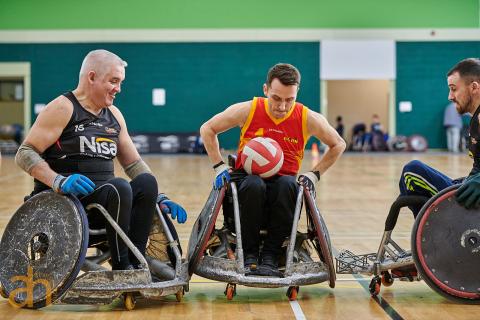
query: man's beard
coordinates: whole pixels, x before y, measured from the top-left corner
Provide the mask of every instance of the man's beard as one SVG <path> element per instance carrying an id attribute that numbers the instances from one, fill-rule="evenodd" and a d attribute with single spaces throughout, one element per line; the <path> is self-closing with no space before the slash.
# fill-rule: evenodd
<path id="1" fill-rule="evenodd" d="M 472 112 L 469 110 L 473 107 L 472 104 L 472 96 L 471 98 L 470 94 L 463 105 L 460 105 L 457 101 L 457 105 L 461 108 L 457 108 L 457 110 L 460 114 L 464 115 L 463 114 L 469 113 L 471 112 L 472 113 L 476 110 L 472 110 Z"/>

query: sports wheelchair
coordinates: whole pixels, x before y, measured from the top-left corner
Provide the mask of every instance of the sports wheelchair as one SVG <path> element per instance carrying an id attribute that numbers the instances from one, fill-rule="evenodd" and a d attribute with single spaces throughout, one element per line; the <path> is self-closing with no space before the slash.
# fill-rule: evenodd
<path id="1" fill-rule="evenodd" d="M 332 289 L 335 285 L 336 276 L 333 261 L 330 241 L 327 228 L 319 211 L 312 193 L 299 185 L 292 227 L 290 237 L 286 239 L 283 246 L 284 250 L 283 263 L 281 257 L 279 270 L 283 273 L 283 277 L 248 275 L 244 267 L 244 257 L 242 245 L 242 238 L 237 190 L 235 182 L 231 182 L 219 190 L 212 189 L 207 201 L 193 227 L 188 246 L 189 274 L 195 274 L 210 279 L 228 283 L 224 293 L 228 300 L 232 300 L 236 293 L 236 285 L 267 288 L 288 287 L 286 295 L 291 300 L 296 300 L 300 286 L 319 283 L 327 281 Z M 233 206 L 233 223 L 228 223 L 226 218 L 222 228 L 216 229 L 215 224 L 222 205 L 225 217 L 228 203 Z M 297 231 L 303 205 L 305 207 L 307 222 L 307 229 L 304 233 Z"/>
<path id="2" fill-rule="evenodd" d="M 180 246 L 176 238 L 176 232 L 170 228 L 171 222 L 157 207 L 148 241 L 146 258 L 142 255 L 104 208 L 98 204 L 93 203 L 84 208 L 76 197 L 60 195 L 51 191 L 44 191 L 28 199 L 15 213 L 7 225 L 0 243 L 0 292 L 2 296 L 9 299 L 11 304 L 23 307 L 37 309 L 53 303 L 64 304 L 110 304 L 115 298 L 123 297 L 126 310 L 133 310 L 137 297 L 154 298 L 175 294 L 178 301 L 182 300 L 184 292 L 188 290 L 188 264 L 182 259 Z M 111 270 L 102 265 L 109 260 L 110 256 L 105 229 L 89 229 L 87 214 L 94 209 L 101 213 L 141 263 L 141 270 Z M 150 271 L 155 275 L 154 280 Z"/>
<path id="3" fill-rule="evenodd" d="M 476 304 L 480 303 L 480 277 L 478 270 L 480 263 L 480 216 L 477 211 L 466 209 L 458 204 L 455 199 L 455 192 L 460 185 L 456 184 L 443 190 L 431 198 L 419 196 L 399 196 L 391 207 L 385 223 L 385 230 L 377 252 L 368 254 L 356 255 L 347 250 L 341 251 L 336 260 L 336 270 L 338 274 L 361 274 L 374 275 L 369 286 L 369 290 L 372 296 L 378 296 L 382 284 L 386 286 L 391 286 L 396 278 L 406 281 L 424 280 L 430 288 L 446 298 L 458 302 Z M 400 209 L 408 206 L 422 206 L 415 219 L 411 235 L 411 251 L 403 249 L 391 238 L 391 234 L 396 224 Z"/>

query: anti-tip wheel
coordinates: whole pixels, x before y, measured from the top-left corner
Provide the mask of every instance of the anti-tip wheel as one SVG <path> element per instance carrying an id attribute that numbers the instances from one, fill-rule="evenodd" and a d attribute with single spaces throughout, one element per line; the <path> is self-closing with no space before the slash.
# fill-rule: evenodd
<path id="1" fill-rule="evenodd" d="M 177 302 L 181 302 L 183 300 L 184 294 L 184 290 L 183 288 L 181 289 L 178 291 L 177 290 L 176 297 Z"/>
<path id="2" fill-rule="evenodd" d="M 124 301 L 124 305 L 126 310 L 129 311 L 133 310 L 135 307 L 136 303 L 136 299 L 133 294 L 134 293 L 126 293 L 123 295 Z"/>
<path id="3" fill-rule="evenodd" d="M 388 287 L 394 284 L 394 279 L 391 274 L 387 271 L 382 273 L 381 282 L 384 286 Z"/>
<path id="4" fill-rule="evenodd" d="M 372 297 L 376 297 L 380 292 L 381 286 L 381 280 L 379 276 L 375 276 L 371 281 L 369 287 L 369 291 Z"/>
<path id="5" fill-rule="evenodd" d="M 289 287 L 286 294 L 290 302 L 291 301 L 296 301 L 297 299 L 298 293 L 300 288 L 298 287 L 300 286 L 292 286 L 290 287 Z"/>
<path id="6" fill-rule="evenodd" d="M 224 293 L 229 301 L 233 299 L 233 298 L 236 294 L 236 285 L 234 284 L 232 284 L 228 283 L 226 289 Z"/>

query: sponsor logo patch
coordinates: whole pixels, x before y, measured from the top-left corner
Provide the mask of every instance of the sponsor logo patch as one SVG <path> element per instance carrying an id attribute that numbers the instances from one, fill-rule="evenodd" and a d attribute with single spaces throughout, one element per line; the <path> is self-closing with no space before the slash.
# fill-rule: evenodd
<path id="1" fill-rule="evenodd" d="M 112 134 L 116 134 L 117 132 L 117 130 L 115 128 L 105 127 L 105 131 L 108 133 Z"/>
<path id="2" fill-rule="evenodd" d="M 117 147 L 116 142 L 108 138 L 92 137 L 89 139 L 84 136 L 80 136 L 80 152 L 85 153 L 88 147 L 90 151 L 99 155 L 107 155 L 116 156 L 117 152 Z"/>

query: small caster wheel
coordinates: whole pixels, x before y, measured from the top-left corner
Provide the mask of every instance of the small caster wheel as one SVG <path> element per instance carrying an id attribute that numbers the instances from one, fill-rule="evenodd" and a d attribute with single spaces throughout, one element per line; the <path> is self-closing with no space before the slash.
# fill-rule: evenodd
<path id="1" fill-rule="evenodd" d="M 392 285 L 394 283 L 394 279 L 391 274 L 387 271 L 382 273 L 381 282 L 384 286 L 388 287 Z"/>
<path id="2" fill-rule="evenodd" d="M 290 302 L 291 301 L 296 301 L 297 299 L 298 293 L 300 288 L 298 287 L 300 286 L 292 286 L 287 289 L 287 293 L 286 294 Z"/>
<path id="3" fill-rule="evenodd" d="M 124 299 L 124 305 L 126 310 L 129 311 L 133 310 L 135 307 L 136 303 L 136 299 L 133 294 L 134 293 L 128 292 L 130 293 L 124 293 L 123 297 Z"/>
<path id="4" fill-rule="evenodd" d="M 8 297 L 1 283 L 0 284 L 0 296 L 6 299 L 8 299 Z"/>
<path id="5" fill-rule="evenodd" d="M 227 299 L 228 300 L 232 300 L 233 298 L 236 294 L 236 284 L 234 284 L 228 283 L 226 289 L 224 293 L 226 295 Z"/>
<path id="6" fill-rule="evenodd" d="M 181 302 L 183 300 L 184 294 L 184 290 L 183 288 L 181 289 L 178 291 L 177 290 L 176 297 L 177 302 Z"/>
<path id="7" fill-rule="evenodd" d="M 369 287 L 369 292 L 371 293 L 372 297 L 376 297 L 380 292 L 381 284 L 381 280 L 379 276 L 375 276 L 371 281 Z"/>

